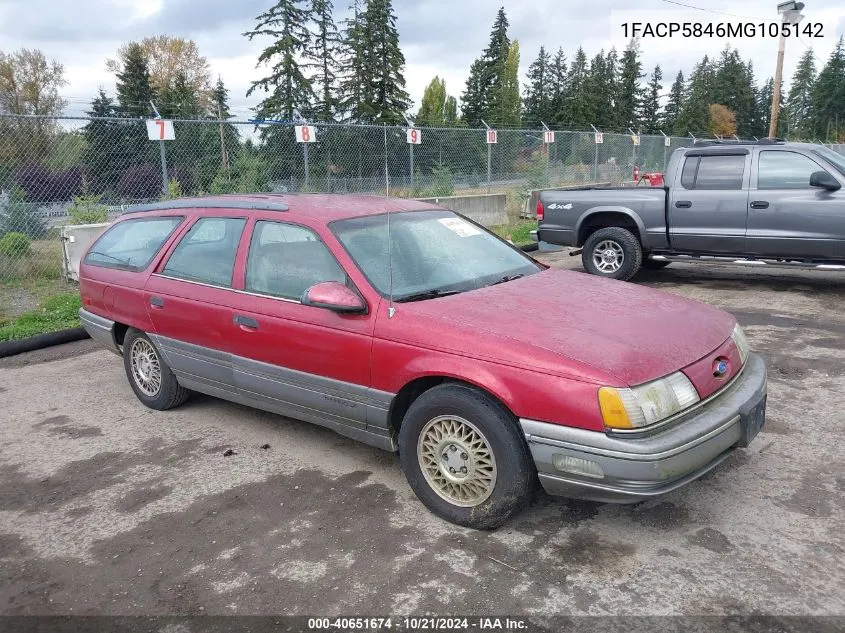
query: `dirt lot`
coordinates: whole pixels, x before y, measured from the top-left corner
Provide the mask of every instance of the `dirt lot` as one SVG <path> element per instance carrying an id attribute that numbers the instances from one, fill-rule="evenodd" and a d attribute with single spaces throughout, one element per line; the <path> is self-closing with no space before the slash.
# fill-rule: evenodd
<path id="1" fill-rule="evenodd" d="M 769 419 L 752 448 L 733 454 L 719 469 L 684 489 L 633 507 L 558 500 L 541 495 L 527 512 L 493 534 L 457 528 L 432 517 L 409 491 L 395 457 L 308 425 L 200 396 L 172 412 L 158 413 L 142 408 L 127 385 L 120 359 L 85 342 L 33 356 L 0 360 L 0 415 L 3 427 L 0 471 L 0 614 L 245 614 L 504 613 L 540 616 L 555 614 L 722 614 L 845 615 L 845 468 L 841 438 L 845 420 L 845 275 L 674 265 L 664 271 L 643 274 L 635 281 L 727 308 L 739 318 L 756 350 L 765 355 L 770 373 Z M 578 267 L 578 258 L 548 253 L 540 258 L 565 267 Z"/>

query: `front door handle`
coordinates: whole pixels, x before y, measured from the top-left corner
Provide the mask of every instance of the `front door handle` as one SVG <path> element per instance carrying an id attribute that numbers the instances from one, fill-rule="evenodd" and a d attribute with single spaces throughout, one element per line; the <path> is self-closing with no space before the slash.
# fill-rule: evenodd
<path id="1" fill-rule="evenodd" d="M 150 296 L 149 301 L 150 305 L 154 308 L 164 308 L 164 299 L 160 297 L 156 296 Z"/>
<path id="2" fill-rule="evenodd" d="M 753 209 L 765 209 L 769 207 L 769 202 L 763 201 L 754 201 L 750 203 L 750 207 Z"/>
<path id="3" fill-rule="evenodd" d="M 241 326 L 242 329 L 254 330 L 258 329 L 259 325 L 258 321 L 250 317 L 245 316 L 241 315 L 234 315 L 234 324 Z"/>
<path id="4" fill-rule="evenodd" d="M 692 206 L 692 202 L 690 201 L 677 201 L 675 204 L 676 208 L 691 208 Z"/>

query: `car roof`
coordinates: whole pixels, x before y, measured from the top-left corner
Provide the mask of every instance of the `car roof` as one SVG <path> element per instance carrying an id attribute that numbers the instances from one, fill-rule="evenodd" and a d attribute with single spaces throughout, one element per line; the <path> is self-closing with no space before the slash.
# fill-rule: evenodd
<path id="1" fill-rule="evenodd" d="M 326 221 L 394 212 L 443 209 L 436 205 L 411 199 L 405 199 L 374 195 L 360 194 L 286 193 L 262 193 L 260 194 L 236 194 L 182 198 L 130 207 L 124 211 L 122 215 L 164 210 L 194 208 L 222 208 L 264 210 L 286 212 L 320 218 Z"/>

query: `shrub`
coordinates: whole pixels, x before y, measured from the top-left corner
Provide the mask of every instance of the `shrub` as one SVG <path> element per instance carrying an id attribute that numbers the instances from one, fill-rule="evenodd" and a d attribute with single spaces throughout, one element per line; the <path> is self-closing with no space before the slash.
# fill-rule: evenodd
<path id="1" fill-rule="evenodd" d="M 436 197 L 451 196 L 454 192 L 454 181 L 450 168 L 440 162 L 432 171 L 432 185 L 430 189 L 432 196 Z"/>
<path id="2" fill-rule="evenodd" d="M 70 217 L 70 223 L 75 225 L 105 223 L 108 219 L 108 209 L 105 205 L 101 204 L 102 195 L 88 194 L 85 194 L 75 197 L 72 206 L 67 210 Z"/>
<path id="3" fill-rule="evenodd" d="M 54 172 L 41 165 L 30 163 L 22 166 L 17 172 L 15 178 L 15 183 L 25 194 L 26 199 L 31 202 L 40 203 L 47 203 L 65 201 L 79 194 L 83 188 L 83 173 L 81 168 L 77 166 L 61 171 Z"/>
<path id="4" fill-rule="evenodd" d="M 22 258 L 30 253 L 31 240 L 26 234 L 19 232 L 9 232 L 0 239 L 0 255 L 12 258 Z"/>
<path id="5" fill-rule="evenodd" d="M 178 183 L 180 192 L 178 197 L 184 195 L 195 195 L 198 185 L 196 176 L 193 170 L 183 165 L 178 165 L 169 169 L 168 177 L 170 182 L 176 181 Z"/>
<path id="6" fill-rule="evenodd" d="M 151 165 L 141 165 L 127 169 L 123 174 L 118 185 L 118 192 L 124 198 L 130 200 L 136 200 L 153 198 L 157 198 L 161 193 L 162 182 L 161 177 L 161 170 Z"/>
<path id="7" fill-rule="evenodd" d="M 172 200 L 183 196 L 182 189 L 179 181 L 175 178 L 171 178 L 168 182 L 168 187 L 166 192 L 161 196 L 161 200 Z"/>

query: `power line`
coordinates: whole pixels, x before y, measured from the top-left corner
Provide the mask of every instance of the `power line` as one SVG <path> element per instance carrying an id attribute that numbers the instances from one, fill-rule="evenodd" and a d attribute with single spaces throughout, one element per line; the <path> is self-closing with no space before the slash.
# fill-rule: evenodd
<path id="1" fill-rule="evenodd" d="M 675 0 L 661 0 L 663 2 L 684 7 L 690 9 L 703 11 L 711 13 L 744 19 L 753 20 L 759 20 L 759 18 L 755 18 L 711 9 L 709 9 L 679 2 Z"/>

